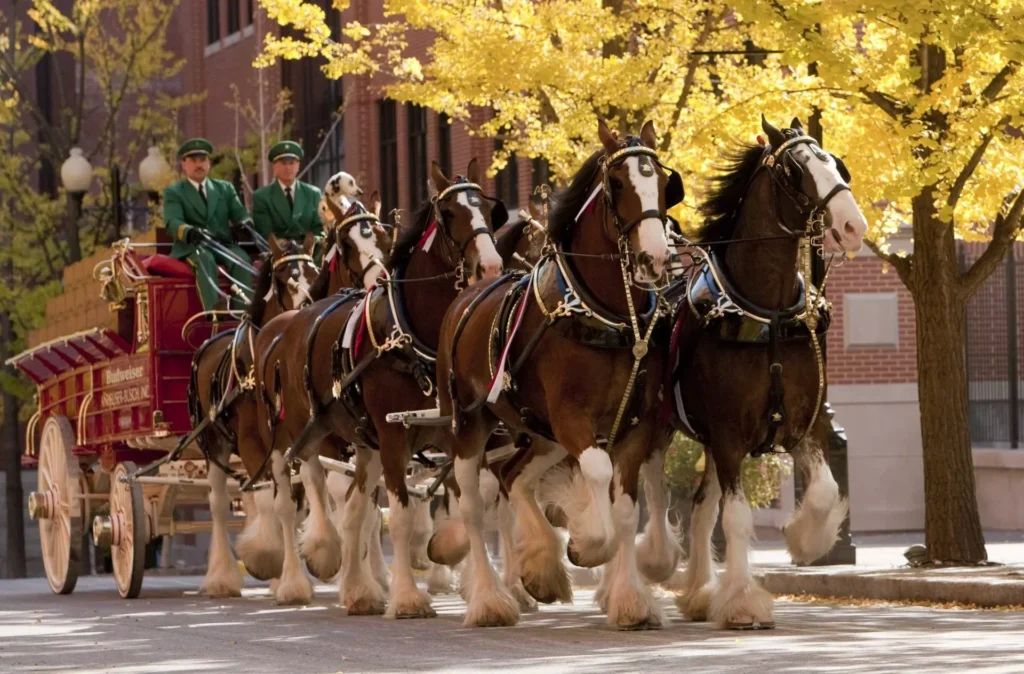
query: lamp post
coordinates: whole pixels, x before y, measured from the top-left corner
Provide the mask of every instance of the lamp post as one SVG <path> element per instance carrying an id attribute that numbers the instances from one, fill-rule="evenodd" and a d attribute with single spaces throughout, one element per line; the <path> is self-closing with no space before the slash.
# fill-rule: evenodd
<path id="1" fill-rule="evenodd" d="M 61 168 L 61 180 L 69 196 L 69 219 L 68 239 L 72 259 L 80 259 L 81 251 L 78 236 L 78 220 L 83 212 L 82 201 L 92 182 L 93 168 L 83 155 L 80 148 L 73 148 Z M 151 203 L 158 204 L 161 192 L 173 176 L 172 169 L 158 147 L 154 145 L 149 147 L 147 155 L 140 163 L 138 169 L 140 182 Z M 131 232 L 135 214 L 148 215 L 149 205 L 135 204 L 128 194 L 122 195 L 124 185 L 120 166 L 115 163 L 110 169 L 112 213 L 117 238 L 121 236 L 126 221 Z M 102 211 L 106 209 L 88 209 Z"/>

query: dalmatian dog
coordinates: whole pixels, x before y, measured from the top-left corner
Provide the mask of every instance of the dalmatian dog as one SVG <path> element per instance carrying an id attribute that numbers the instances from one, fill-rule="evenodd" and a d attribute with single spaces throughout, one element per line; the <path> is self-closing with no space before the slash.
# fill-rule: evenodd
<path id="1" fill-rule="evenodd" d="M 318 208 L 319 216 L 325 228 L 333 227 L 335 223 L 334 218 L 329 209 L 325 200 L 328 198 L 332 199 L 342 212 L 346 212 L 351 205 L 351 200 L 363 196 L 363 191 L 357 183 L 354 177 L 345 172 L 339 172 L 328 180 L 323 190 L 323 196 Z"/>

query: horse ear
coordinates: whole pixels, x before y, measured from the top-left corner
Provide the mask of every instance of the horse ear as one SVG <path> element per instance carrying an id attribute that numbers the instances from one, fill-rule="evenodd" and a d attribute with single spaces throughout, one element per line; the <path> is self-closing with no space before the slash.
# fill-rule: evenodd
<path id="1" fill-rule="evenodd" d="M 303 250 L 306 255 L 311 254 L 316 244 L 316 240 L 314 234 L 311 232 L 307 232 L 304 238 L 303 243 Z"/>
<path id="2" fill-rule="evenodd" d="M 851 175 L 843 160 L 835 155 L 831 155 L 836 165 L 839 174 L 845 183 L 849 184 L 852 179 Z"/>
<path id="3" fill-rule="evenodd" d="M 480 173 L 478 160 L 474 157 L 469 163 L 467 170 L 467 177 L 470 182 L 478 185 L 480 181 Z"/>
<path id="4" fill-rule="evenodd" d="M 598 134 L 603 147 L 608 154 L 612 154 L 619 149 L 619 144 L 617 139 L 603 119 L 599 119 Z"/>
<path id="5" fill-rule="evenodd" d="M 640 137 L 643 143 L 649 148 L 654 149 L 657 145 L 657 140 L 655 128 L 652 121 L 648 120 L 643 126 L 641 130 Z"/>
<path id="6" fill-rule="evenodd" d="M 371 210 L 378 219 L 380 218 L 381 202 L 379 192 L 375 190 L 370 197 Z"/>
<path id="7" fill-rule="evenodd" d="M 279 241 L 274 233 L 270 233 L 267 241 L 270 248 L 271 253 L 273 257 L 279 257 L 283 252 Z"/>
<path id="8" fill-rule="evenodd" d="M 674 170 L 669 169 L 670 173 L 665 190 L 665 194 L 666 208 L 671 208 L 677 205 L 683 201 L 685 197 L 685 192 L 681 176 L 679 172 Z"/>
<path id="9" fill-rule="evenodd" d="M 769 123 L 763 113 L 762 115 L 762 129 L 767 136 L 770 145 L 777 148 L 785 142 L 785 139 L 781 131 Z"/>
<path id="10" fill-rule="evenodd" d="M 507 208 L 502 200 L 496 199 L 493 203 L 491 214 L 492 231 L 496 231 L 502 227 L 508 220 L 509 216 Z"/>
<path id="11" fill-rule="evenodd" d="M 542 215 L 543 215 L 542 210 L 538 204 L 531 198 L 528 203 L 529 212 L 534 220 L 541 221 Z"/>
<path id="12" fill-rule="evenodd" d="M 444 174 L 439 164 L 433 160 L 431 168 L 431 184 L 434 190 L 438 193 L 446 189 L 450 185 L 450 181 Z"/>
<path id="13" fill-rule="evenodd" d="M 799 130 L 803 131 L 803 127 L 798 118 L 799 117 L 794 117 L 790 125 L 791 129 Z"/>

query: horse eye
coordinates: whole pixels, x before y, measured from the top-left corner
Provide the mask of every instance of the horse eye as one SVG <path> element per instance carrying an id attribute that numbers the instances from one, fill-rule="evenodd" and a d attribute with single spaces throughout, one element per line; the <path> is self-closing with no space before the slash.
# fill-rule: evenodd
<path id="1" fill-rule="evenodd" d="M 610 182 L 613 189 L 616 190 L 621 190 L 623 186 L 622 181 L 617 178 L 612 178 Z"/>

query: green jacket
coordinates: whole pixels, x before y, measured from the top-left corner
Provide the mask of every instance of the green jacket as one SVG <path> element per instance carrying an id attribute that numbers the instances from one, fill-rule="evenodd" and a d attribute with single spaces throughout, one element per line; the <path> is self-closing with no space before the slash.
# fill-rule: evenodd
<path id="1" fill-rule="evenodd" d="M 230 182 L 206 178 L 207 200 L 205 204 L 196 188 L 187 179 L 176 183 L 166 188 L 163 195 L 163 212 L 164 224 L 174 243 L 171 253 L 173 257 L 181 259 L 193 254 L 196 247 L 186 242 L 185 238 L 189 227 L 197 227 L 205 231 L 223 244 L 232 244 L 232 237 L 229 220 L 238 223 L 250 221 L 251 217 L 240 200 L 234 187 Z"/>
<path id="2" fill-rule="evenodd" d="M 317 187 L 300 181 L 294 182 L 293 197 L 294 207 L 290 207 L 280 183 L 275 181 L 253 192 L 253 217 L 256 230 L 266 239 L 272 232 L 276 237 L 297 240 L 303 238 L 308 231 L 318 236 L 322 235 L 323 230 L 318 211 L 322 193 Z"/>

